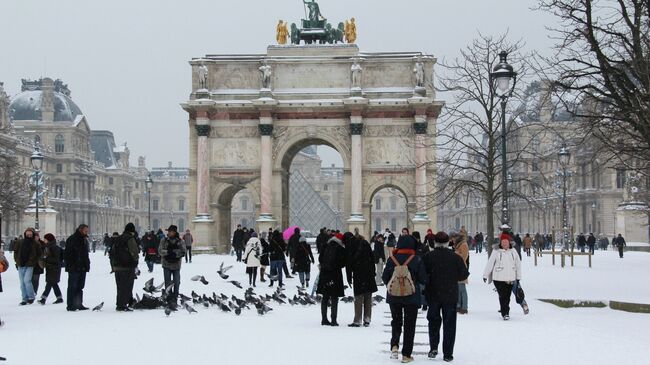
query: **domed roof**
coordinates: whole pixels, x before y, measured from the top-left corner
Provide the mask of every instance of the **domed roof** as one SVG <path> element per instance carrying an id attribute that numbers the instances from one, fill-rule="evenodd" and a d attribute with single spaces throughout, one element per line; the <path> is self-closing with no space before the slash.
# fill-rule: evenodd
<path id="1" fill-rule="evenodd" d="M 26 90 L 13 97 L 9 109 L 10 119 L 14 121 L 21 121 L 42 120 L 41 111 L 41 105 L 43 90 Z M 80 109 L 70 97 L 58 91 L 53 91 L 54 118 L 53 122 L 59 122 L 61 121 L 70 122 L 74 121 L 77 116 L 83 114 Z"/>

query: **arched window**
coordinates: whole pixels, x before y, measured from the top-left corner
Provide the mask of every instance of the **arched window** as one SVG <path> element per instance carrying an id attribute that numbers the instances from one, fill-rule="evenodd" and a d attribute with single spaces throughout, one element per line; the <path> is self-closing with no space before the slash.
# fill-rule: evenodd
<path id="1" fill-rule="evenodd" d="M 394 197 L 394 196 L 390 198 L 390 202 L 391 210 L 393 210 L 393 211 L 397 209 L 397 197 Z"/>
<path id="2" fill-rule="evenodd" d="M 184 219 L 180 218 L 178 222 L 178 228 L 179 232 L 181 232 L 185 231 L 185 223 Z"/>
<path id="3" fill-rule="evenodd" d="M 380 197 L 376 197 L 375 200 L 375 209 L 377 210 L 381 210 L 381 199 Z"/>
<path id="4" fill-rule="evenodd" d="M 59 134 L 55 136 L 55 152 L 58 153 L 62 153 L 64 152 L 65 142 L 63 135 Z"/>
<path id="5" fill-rule="evenodd" d="M 178 210 L 182 212 L 183 211 L 185 211 L 185 201 L 184 199 L 180 199 L 178 202 Z"/>
<path id="6" fill-rule="evenodd" d="M 240 204 L 242 212 L 243 211 L 247 211 L 248 209 L 248 198 L 244 197 L 243 196 L 240 200 Z"/>
<path id="7" fill-rule="evenodd" d="M 375 229 L 377 232 L 381 232 L 381 220 L 380 218 L 376 218 L 375 221 Z"/>

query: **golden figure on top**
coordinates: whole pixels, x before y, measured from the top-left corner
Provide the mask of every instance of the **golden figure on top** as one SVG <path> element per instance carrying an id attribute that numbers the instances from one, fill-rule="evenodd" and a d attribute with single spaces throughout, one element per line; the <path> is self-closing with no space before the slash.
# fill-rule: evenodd
<path id="1" fill-rule="evenodd" d="M 348 22 L 346 19 L 345 24 L 344 30 L 346 41 L 349 43 L 355 43 L 357 36 L 357 32 L 356 28 L 355 19 L 353 16 Z"/>
<path id="2" fill-rule="evenodd" d="M 278 24 L 276 28 L 276 37 L 278 44 L 279 44 L 283 45 L 287 43 L 287 39 L 289 35 L 289 33 L 287 25 L 289 23 L 282 21 L 284 20 L 279 20 Z"/>

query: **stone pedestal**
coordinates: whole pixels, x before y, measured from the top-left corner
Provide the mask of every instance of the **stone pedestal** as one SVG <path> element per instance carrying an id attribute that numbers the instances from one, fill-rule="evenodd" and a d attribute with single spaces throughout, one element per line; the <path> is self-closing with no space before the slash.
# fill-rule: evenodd
<path id="1" fill-rule="evenodd" d="M 358 229 L 359 233 L 367 237 L 365 238 L 369 240 L 369 232 L 366 231 L 366 221 L 363 217 L 363 216 L 359 214 L 359 215 L 352 214 L 350 218 L 347 220 L 348 230 L 350 232 L 354 232 L 355 228 Z"/>
<path id="2" fill-rule="evenodd" d="M 267 239 L 266 235 L 270 227 L 272 229 L 277 229 L 277 221 L 269 214 L 263 214 L 256 220 L 257 226 L 257 231 L 260 236 Z"/>
<path id="3" fill-rule="evenodd" d="M 431 227 L 431 220 L 426 213 L 416 213 L 412 219 L 413 225 L 413 231 L 417 231 L 420 232 L 421 238 L 425 236 L 428 229 L 430 228 L 435 231 L 435 227 Z"/>
<path id="4" fill-rule="evenodd" d="M 205 248 L 212 248 L 218 252 L 219 250 L 212 236 L 213 227 L 214 221 L 207 216 L 198 216 L 192 220 L 194 227 L 192 234 L 194 238 L 194 246 Z"/>
<path id="5" fill-rule="evenodd" d="M 625 202 L 620 204 L 616 211 L 616 234 L 622 234 L 627 243 L 636 242 L 647 243 L 649 242 L 648 231 L 648 218 L 647 214 L 648 206 L 641 202 Z"/>
<path id="6" fill-rule="evenodd" d="M 57 218 L 58 212 L 50 207 L 39 207 L 39 232 L 41 232 L 41 238 L 47 233 L 56 233 L 57 227 Z M 35 216 L 36 210 L 34 205 L 30 205 L 25 211 L 25 217 L 27 220 L 22 226 L 29 227 L 35 227 Z"/>

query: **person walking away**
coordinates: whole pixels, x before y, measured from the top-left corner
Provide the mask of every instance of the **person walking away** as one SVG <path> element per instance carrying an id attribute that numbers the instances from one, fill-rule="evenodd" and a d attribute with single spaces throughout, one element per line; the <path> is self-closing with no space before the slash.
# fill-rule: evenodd
<path id="1" fill-rule="evenodd" d="M 523 242 L 524 250 L 528 258 L 529 257 L 531 256 L 532 241 L 532 238 L 529 233 L 526 233 L 525 238 L 524 236 Z"/>
<path id="2" fill-rule="evenodd" d="M 500 306 L 500 310 L 503 320 L 509 320 L 509 315 L 510 307 L 509 307 L 511 292 L 515 281 L 521 279 L 521 262 L 518 255 L 510 247 L 510 236 L 506 233 L 502 233 L 500 237 L 500 244 L 499 249 L 495 250 L 490 257 L 485 267 L 483 278 L 484 282 L 490 283 L 494 282 L 494 285 L 498 293 Z"/>
<path id="3" fill-rule="evenodd" d="M 233 234 L 232 243 L 232 248 L 236 253 L 238 249 L 242 244 L 244 237 L 244 233 L 240 223 L 239 225 L 238 223 L 236 230 Z M 238 257 L 237 261 L 240 261 L 239 256 L 236 257 Z"/>
<path id="4" fill-rule="evenodd" d="M 85 286 L 86 276 L 90 269 L 89 249 L 87 239 L 89 228 L 86 224 L 81 224 L 71 236 L 67 238 L 64 252 L 65 268 L 68 273 L 67 306 L 67 311 L 87 310 L 88 308 L 83 305 L 83 290 Z"/>
<path id="5" fill-rule="evenodd" d="M 282 233 L 277 230 L 276 229 L 273 233 L 269 243 L 269 251 L 271 270 L 271 278 L 269 287 L 273 286 L 275 280 L 278 280 L 279 287 L 283 287 L 283 267 L 285 262 L 284 255 L 285 255 L 282 243 L 283 243 Z"/>
<path id="6" fill-rule="evenodd" d="M 191 234 L 189 229 L 186 229 L 186 230 L 183 236 L 183 240 L 185 245 L 186 252 L 185 255 L 185 262 L 188 263 L 188 257 L 189 259 L 189 263 L 193 262 L 192 261 L 192 251 L 193 237 Z"/>
<path id="7" fill-rule="evenodd" d="M 624 252 L 624 248 L 626 245 L 626 243 L 624 239 L 620 233 L 619 233 L 617 237 L 615 237 L 612 241 L 613 246 L 617 247 L 618 249 L 620 259 L 621 258 L 623 258 Z"/>
<path id="8" fill-rule="evenodd" d="M 45 244 L 43 252 L 42 262 L 45 270 L 46 284 L 45 288 L 38 302 L 42 305 L 45 304 L 51 290 L 53 290 L 56 297 L 56 299 L 53 304 L 58 304 L 63 303 L 62 294 L 58 284 L 60 280 L 62 264 L 62 253 L 53 234 L 49 233 L 44 236 L 45 240 Z"/>
<path id="9" fill-rule="evenodd" d="M 110 254 L 110 258 L 112 269 L 115 275 L 117 293 L 116 300 L 116 311 L 129 312 L 133 310 L 129 306 L 133 299 L 132 295 L 135 277 L 135 270 L 138 264 L 139 254 L 138 246 L 135 237 L 135 227 L 133 223 L 129 223 L 125 226 L 124 231 L 112 247 Z"/>
<path id="10" fill-rule="evenodd" d="M 421 299 L 420 284 L 427 285 L 428 279 L 421 257 L 416 255 L 416 243 L 409 234 L 400 236 L 398 240 L 396 249 L 387 261 L 382 277 L 383 282 L 387 285 L 387 297 L 386 301 L 389 305 L 392 319 L 391 323 L 392 333 L 390 342 L 392 359 L 398 359 L 399 344 L 403 326 L 404 334 L 402 352 L 402 363 L 408 363 L 413 361 L 412 353 L 414 341 L 417 313 L 422 304 Z"/>
<path id="11" fill-rule="evenodd" d="M 290 259 L 291 269 L 291 275 L 295 275 L 296 272 L 295 267 L 295 254 L 298 247 L 299 246 L 300 230 L 297 226 L 293 233 L 288 242 L 287 248 L 287 252 Z"/>
<path id="12" fill-rule="evenodd" d="M 20 286 L 22 297 L 21 305 L 33 304 L 35 298 L 35 294 L 33 286 L 33 275 L 34 267 L 38 265 L 38 261 L 42 254 L 40 245 L 35 237 L 35 230 L 31 227 L 26 229 L 23 235 L 23 239 L 17 241 L 13 250 L 14 259 L 18 271 L 18 275 L 20 282 Z"/>
<path id="13" fill-rule="evenodd" d="M 352 257 L 350 264 L 346 266 L 346 271 L 349 284 L 350 282 L 354 292 L 354 305 L 355 313 L 353 322 L 348 327 L 359 327 L 363 324 L 364 328 L 370 326 L 372 314 L 372 293 L 377 292 L 377 287 L 375 279 L 376 275 L 375 259 L 374 254 L 369 242 L 361 235 L 351 239 L 356 239 L 358 243 L 356 250 L 351 253 Z"/>
<path id="14" fill-rule="evenodd" d="M 180 238 L 175 225 L 170 225 L 167 231 L 167 236 L 161 240 L 158 250 L 161 256 L 161 263 L 163 268 L 164 280 L 166 288 L 173 284 L 173 291 L 168 297 L 168 305 L 173 308 L 175 308 L 177 304 L 177 300 L 179 293 L 180 283 L 181 279 L 180 275 L 181 265 L 181 260 L 185 255 L 185 244 Z"/>
<path id="15" fill-rule="evenodd" d="M 438 354 L 438 345 L 440 341 L 440 328 L 443 327 L 443 360 L 448 362 L 453 360 L 453 353 L 455 342 L 457 315 L 457 303 L 459 299 L 460 282 L 467 280 L 469 273 L 462 256 L 448 249 L 449 237 L 445 232 L 439 232 L 435 234 L 433 250 L 422 259 L 428 276 L 428 283 L 426 287 L 425 294 L 428 305 L 428 310 L 427 314 L 430 350 L 428 357 L 433 360 Z"/>
<path id="16" fill-rule="evenodd" d="M 246 265 L 246 272 L 249 278 L 249 287 L 256 287 L 257 269 L 260 265 L 260 260 L 261 252 L 260 241 L 255 233 L 247 242 L 243 261 Z"/>
<path id="17" fill-rule="evenodd" d="M 578 235 L 577 240 L 577 244 L 581 252 L 584 253 L 585 251 L 586 243 L 587 245 L 586 239 L 583 233 L 582 232 Z"/>
<path id="18" fill-rule="evenodd" d="M 294 253 L 295 269 L 298 274 L 300 283 L 302 288 L 308 288 L 310 279 L 311 265 L 315 262 L 311 247 L 307 242 L 305 236 L 300 236 L 299 239 L 298 247 L 296 248 Z"/>
<path id="19" fill-rule="evenodd" d="M 270 247 L 268 241 L 263 237 L 261 237 L 260 240 L 261 253 L 260 258 L 260 282 L 266 282 L 265 275 L 266 268 L 270 265 Z M 267 234 L 267 240 L 272 233 L 272 232 Z"/>
<path id="20" fill-rule="evenodd" d="M 457 282 L 458 289 L 457 308 L 457 312 L 461 314 L 468 314 L 468 297 L 467 293 L 466 286 L 468 282 L 466 278 L 461 280 Z M 455 253 L 461 258 L 466 269 L 468 269 L 469 257 L 469 248 L 467 243 L 462 236 L 459 239 L 460 242 L 456 243 L 454 249 Z"/>
<path id="21" fill-rule="evenodd" d="M 338 326 L 337 318 L 339 297 L 344 296 L 344 288 L 342 270 L 345 266 L 346 262 L 346 252 L 343 243 L 344 235 L 337 233 L 334 237 L 330 238 L 324 248 L 324 252 L 319 255 L 320 272 L 318 280 L 317 293 L 322 295 L 321 306 L 321 325 L 334 326 Z M 327 318 L 327 307 L 331 305 L 331 320 Z M 350 232 L 348 236 L 352 236 Z"/>
<path id="22" fill-rule="evenodd" d="M 109 237 L 108 233 L 105 233 L 103 237 L 104 252 L 104 256 L 107 256 L 110 251 L 111 242 L 111 238 Z"/>
<path id="23" fill-rule="evenodd" d="M 589 235 L 587 239 L 587 244 L 589 251 L 590 254 L 594 254 L 595 252 L 596 239 L 593 233 L 589 233 Z"/>
<path id="24" fill-rule="evenodd" d="M 381 281 L 381 277 L 386 260 L 386 255 L 385 251 L 384 238 L 382 234 L 377 234 L 374 241 L 373 246 L 373 253 L 375 264 L 375 281 L 377 286 L 383 285 L 383 282 Z"/>

